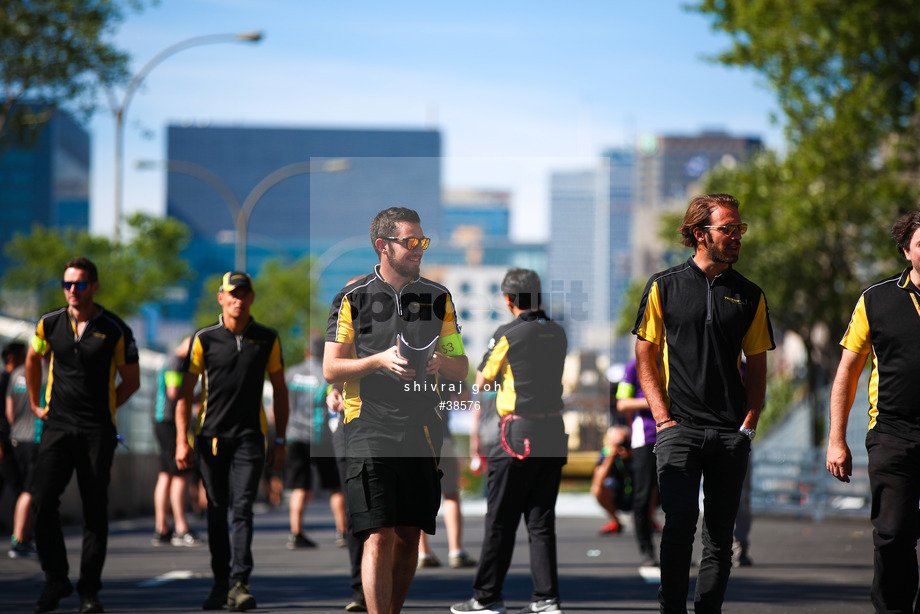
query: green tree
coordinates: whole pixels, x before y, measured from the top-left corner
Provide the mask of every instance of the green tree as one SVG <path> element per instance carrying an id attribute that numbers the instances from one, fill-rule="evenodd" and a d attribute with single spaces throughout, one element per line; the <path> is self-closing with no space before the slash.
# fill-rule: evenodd
<path id="1" fill-rule="evenodd" d="M 911 187 L 880 172 L 863 172 L 856 182 L 842 175 L 843 167 L 820 169 L 815 155 L 807 155 L 798 149 L 781 158 L 772 152 L 765 152 L 746 165 L 734 170 L 719 169 L 709 175 L 705 183 L 705 191 L 725 191 L 736 195 L 741 203 L 743 219 L 750 224 L 750 231 L 745 235 L 743 255 L 736 268 L 764 288 L 771 310 L 771 318 L 777 331 L 791 331 L 802 339 L 806 352 L 806 390 L 813 395 L 832 379 L 840 354 L 838 344 L 858 295 L 869 283 L 898 269 L 897 255 L 887 231 L 897 214 L 897 203 L 911 203 Z M 818 397 L 812 396 L 815 407 L 815 437 L 823 436 L 824 427 L 818 411 Z"/>
<path id="2" fill-rule="evenodd" d="M 15 0 L 5 3 L 0 15 L 0 146 L 12 135 L 21 138 L 32 136 L 50 115 L 37 113 L 28 105 L 17 105 L 20 101 L 34 103 L 42 109 L 62 106 L 86 116 L 93 109 L 96 87 L 100 84 L 112 85 L 127 77 L 128 56 L 105 40 L 123 18 L 126 8 L 141 9 L 141 0 L 118 1 L 114 0 Z"/>
<path id="3" fill-rule="evenodd" d="M 804 342 L 807 355 L 807 388 L 814 406 L 814 444 L 819 444 L 825 430 L 817 398 L 818 387 L 832 379 L 840 353 L 837 344 L 861 289 L 882 275 L 893 274 L 901 267 L 887 229 L 901 212 L 917 207 L 918 192 L 915 177 L 920 151 L 917 92 L 920 78 L 920 14 L 909 0 L 857 0 L 840 4 L 816 0 L 749 2 L 742 0 L 703 0 L 689 8 L 714 19 L 713 29 L 729 34 L 732 47 L 715 59 L 724 64 L 757 70 L 776 94 L 787 139 L 787 153 L 764 152 L 737 169 L 715 169 L 705 180 L 704 191 L 733 192 L 741 201 L 744 220 L 752 224 L 738 268 L 764 288 L 771 306 L 771 318 L 778 329 L 795 332 Z"/>
<path id="4" fill-rule="evenodd" d="M 137 314 L 143 304 L 158 300 L 171 285 L 191 275 L 188 263 L 177 256 L 188 244 L 191 234 L 186 226 L 173 218 L 162 219 L 135 212 L 127 221 L 133 237 L 127 244 L 115 247 L 108 238 L 89 235 L 86 231 L 69 229 L 62 231 L 35 225 L 30 235 L 16 234 L 4 249 L 12 264 L 4 276 L 4 309 L 33 317 L 63 305 L 63 298 L 60 281 L 66 262 L 76 256 L 86 256 L 96 264 L 99 271 L 100 290 L 97 296 L 98 302 L 124 318 Z M 18 302 L 33 305 L 30 313 L 25 313 L 8 298 L 12 295 Z"/>
<path id="5" fill-rule="evenodd" d="M 829 2 L 825 0 L 771 0 L 759 2 L 744 0 L 702 0 L 688 8 L 713 18 L 713 29 L 730 35 L 731 48 L 715 58 L 721 63 L 756 70 L 765 77 L 770 88 L 776 93 L 791 144 L 838 134 L 841 142 L 849 142 L 849 148 L 872 154 L 879 144 L 893 135 L 909 139 L 915 146 L 917 137 L 918 90 L 920 78 L 920 13 L 914 0 L 854 0 L 847 2 Z M 847 132 L 839 135 L 839 128 L 849 128 Z M 917 146 L 904 148 L 916 152 Z"/>
<path id="6" fill-rule="evenodd" d="M 251 311 L 257 321 L 278 331 L 281 341 L 285 364 L 292 365 L 303 360 L 303 353 L 311 334 L 324 335 L 329 306 L 321 306 L 317 300 L 318 292 L 311 277 L 312 259 L 305 257 L 289 263 L 274 259 L 267 261 L 253 279 L 256 295 Z M 221 312 L 216 297 L 222 275 L 218 274 L 208 277 L 204 282 L 202 295 L 196 310 L 194 321 L 196 328 L 213 323 Z"/>
<path id="7" fill-rule="evenodd" d="M 641 300 L 646 282 L 645 280 L 632 280 L 626 290 L 622 308 L 614 325 L 614 331 L 616 335 L 629 335 L 635 325 L 638 307 Z"/>

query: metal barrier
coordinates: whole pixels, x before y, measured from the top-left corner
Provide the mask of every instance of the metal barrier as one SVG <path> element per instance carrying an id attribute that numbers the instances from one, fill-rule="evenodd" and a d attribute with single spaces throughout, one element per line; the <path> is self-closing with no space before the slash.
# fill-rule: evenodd
<path id="1" fill-rule="evenodd" d="M 788 515 L 811 518 L 817 522 L 826 517 L 869 517 L 871 497 L 865 457 L 855 456 L 851 483 L 843 483 L 831 476 L 826 469 L 825 450 L 813 448 L 755 448 L 752 460 L 752 506 L 754 513 Z"/>

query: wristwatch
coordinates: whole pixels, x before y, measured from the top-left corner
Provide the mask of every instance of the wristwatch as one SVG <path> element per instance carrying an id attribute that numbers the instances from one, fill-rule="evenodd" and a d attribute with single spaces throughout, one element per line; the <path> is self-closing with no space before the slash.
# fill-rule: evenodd
<path id="1" fill-rule="evenodd" d="M 756 431 L 755 429 L 745 427 L 741 425 L 739 431 L 745 435 L 751 440 L 753 441 L 755 437 Z"/>

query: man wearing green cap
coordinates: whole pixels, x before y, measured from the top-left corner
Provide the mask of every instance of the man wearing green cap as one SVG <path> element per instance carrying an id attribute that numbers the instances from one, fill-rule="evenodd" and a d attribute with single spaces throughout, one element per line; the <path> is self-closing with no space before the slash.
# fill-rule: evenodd
<path id="1" fill-rule="evenodd" d="M 253 528 L 253 507 L 265 463 L 277 471 L 283 465 L 288 403 L 280 341 L 276 331 L 255 322 L 249 312 L 255 296 L 250 275 L 235 271 L 224 274 L 217 297 L 223 311 L 218 322 L 195 332 L 183 370 L 191 375 L 185 378 L 176 410 L 177 441 L 176 459 L 179 470 L 188 468 L 194 461 L 186 436 L 195 386 L 199 376 L 204 374 L 206 383 L 196 430 L 196 445 L 202 478 L 208 497 L 208 534 L 214 584 L 202 607 L 206 610 L 219 610 L 226 604 L 232 612 L 256 608 L 256 601 L 249 591 L 249 579 L 253 566 L 251 547 Z M 267 372 L 273 388 L 273 407 L 277 438 L 269 445 L 267 460 L 265 440 L 267 422 L 262 402 L 263 381 Z M 232 512 L 232 532 L 228 526 L 228 513 Z"/>

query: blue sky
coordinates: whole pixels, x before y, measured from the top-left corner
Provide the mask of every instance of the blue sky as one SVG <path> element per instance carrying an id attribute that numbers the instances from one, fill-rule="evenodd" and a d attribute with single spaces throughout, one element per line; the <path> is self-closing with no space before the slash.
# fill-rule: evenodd
<path id="1" fill-rule="evenodd" d="M 252 126 L 439 128 L 443 138 L 443 182 L 445 187 L 503 189 L 512 191 L 512 235 L 518 240 L 540 240 L 548 237 L 548 178 L 550 171 L 590 167 L 604 148 L 631 145 L 645 133 L 691 134 L 703 129 L 723 129 L 736 135 L 759 135 L 772 147 L 781 147 L 781 130 L 768 122 L 776 100 L 754 72 L 722 67 L 702 59 L 728 46 L 728 38 L 711 32 L 709 19 L 683 10 L 679 1 L 586 0 L 569 3 L 530 1 L 444 3 L 394 0 L 390 2 L 323 2 L 286 0 L 164 0 L 138 14 L 130 14 L 114 35 L 116 44 L 131 54 L 133 72 L 172 43 L 200 35 L 260 30 L 265 36 L 259 44 L 227 43 L 186 49 L 154 68 L 130 104 L 127 116 L 125 211 L 163 212 L 165 177 L 161 171 L 136 171 L 136 160 L 163 160 L 166 154 L 165 129 L 169 123 Z M 111 234 L 114 150 L 113 119 L 104 102 L 89 126 L 93 139 L 92 230 Z"/>

